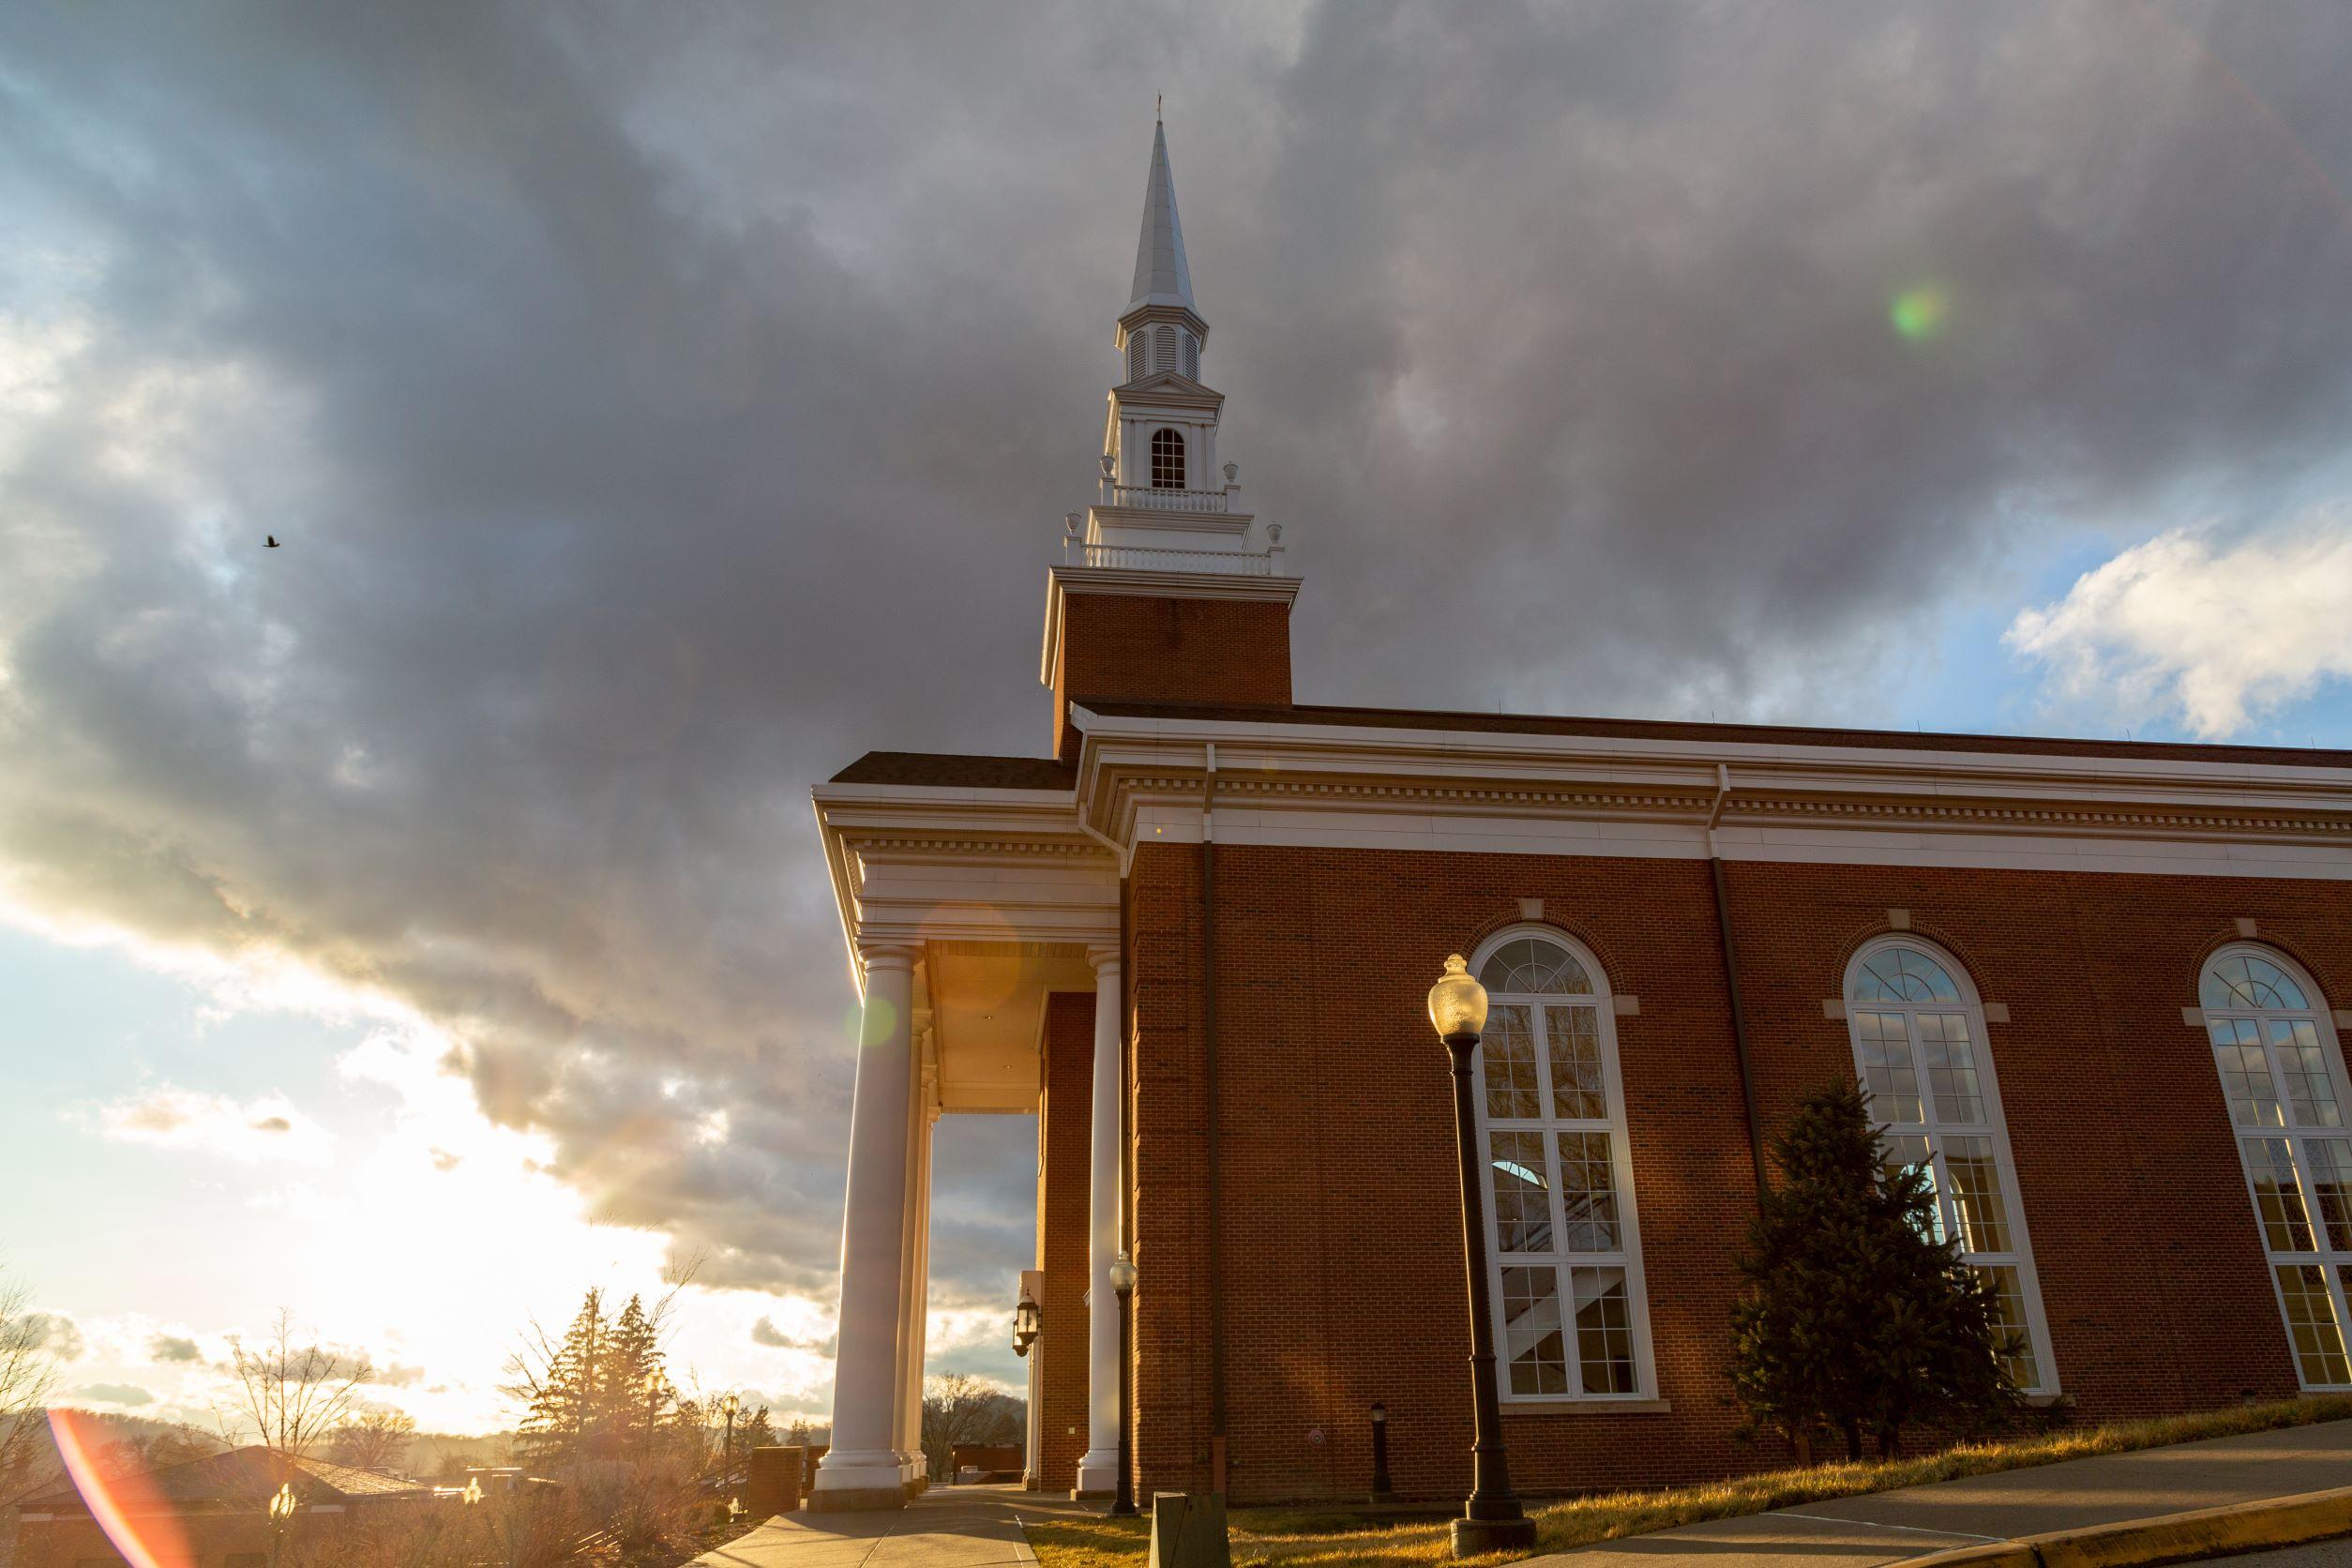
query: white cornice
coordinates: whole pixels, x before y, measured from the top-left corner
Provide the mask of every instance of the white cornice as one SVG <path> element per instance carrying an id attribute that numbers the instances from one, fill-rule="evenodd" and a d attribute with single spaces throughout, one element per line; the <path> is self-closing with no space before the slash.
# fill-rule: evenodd
<path id="1" fill-rule="evenodd" d="M 829 783 L 813 792 L 817 819 L 855 984 L 864 991 L 859 950 L 879 943 L 914 946 L 949 942 L 1065 944 L 1116 940 L 1118 902 L 1116 861 L 1111 853 L 1079 828 L 1071 792 Z"/>
<path id="2" fill-rule="evenodd" d="M 1138 844 L 1201 842 L 1209 746 L 1215 746 L 1214 839 L 1221 843 L 1577 856 L 1702 859 L 1713 843 L 1726 860 L 2352 881 L 2352 769 L 2194 756 L 2124 756 L 1808 745 L 1787 741 L 1541 734 L 1221 719 L 1107 717 L 1076 705 L 1071 714 L 1084 736 L 1075 791 L 827 784 L 815 791 L 816 812 L 853 968 L 859 943 L 964 942 L 1071 944 L 1114 940 L 1119 876 Z"/>
<path id="3" fill-rule="evenodd" d="M 2077 756 L 1800 745 L 1793 743 L 1516 733 L 1217 719 L 1107 717 L 1079 708 L 1072 716 L 1085 735 L 1077 796 L 1092 828 L 1121 845 L 1199 841 L 1207 746 L 1215 746 L 1217 841 L 1575 855 L 1705 856 L 1710 824 L 1725 859 L 2033 867 L 2352 879 L 2352 770 L 2220 759 Z"/>

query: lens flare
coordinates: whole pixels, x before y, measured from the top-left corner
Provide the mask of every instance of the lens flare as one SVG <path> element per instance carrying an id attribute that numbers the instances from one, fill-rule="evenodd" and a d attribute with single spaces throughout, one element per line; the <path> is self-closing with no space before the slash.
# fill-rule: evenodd
<path id="1" fill-rule="evenodd" d="M 1906 289 L 1897 294 L 1889 305 L 1889 319 L 1895 331 L 1907 340 L 1922 341 L 1940 336 L 1946 324 L 1950 307 L 1949 296 L 1940 286 L 1925 284 Z"/>
<path id="2" fill-rule="evenodd" d="M 53 1410 L 47 1415 L 59 1456 L 92 1516 L 119 1554 L 134 1568 L 197 1568 L 197 1556 L 173 1513 L 144 1473 L 133 1471 L 109 1476 L 96 1457 L 108 1441 L 95 1419 L 74 1411 Z"/>

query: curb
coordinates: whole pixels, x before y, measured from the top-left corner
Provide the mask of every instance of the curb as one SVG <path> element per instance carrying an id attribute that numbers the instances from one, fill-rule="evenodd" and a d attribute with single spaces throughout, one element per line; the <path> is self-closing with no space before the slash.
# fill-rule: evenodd
<path id="1" fill-rule="evenodd" d="M 2352 1486 L 2024 1537 L 1993 1545 L 1958 1548 L 1904 1560 L 1899 1568 L 2123 1568 L 2300 1544 L 2352 1532 Z"/>

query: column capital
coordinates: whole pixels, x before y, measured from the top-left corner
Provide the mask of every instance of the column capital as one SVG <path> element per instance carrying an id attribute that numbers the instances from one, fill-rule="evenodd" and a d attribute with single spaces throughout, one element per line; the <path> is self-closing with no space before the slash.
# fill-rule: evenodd
<path id="1" fill-rule="evenodd" d="M 1086 950 L 1087 961 L 1099 976 L 1107 969 L 1116 970 L 1122 959 L 1122 950 L 1115 944 L 1101 945 L 1090 945 Z"/>
<path id="2" fill-rule="evenodd" d="M 877 969 L 912 970 L 916 955 L 915 948 L 910 944 L 883 942 L 860 943 L 858 951 L 864 968 L 869 973 Z"/>

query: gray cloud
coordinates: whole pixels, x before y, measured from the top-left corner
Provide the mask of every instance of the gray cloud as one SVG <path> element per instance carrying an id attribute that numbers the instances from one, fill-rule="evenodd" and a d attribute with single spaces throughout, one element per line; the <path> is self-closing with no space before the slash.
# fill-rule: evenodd
<path id="1" fill-rule="evenodd" d="M 74 1319 L 65 1314 L 36 1312 L 26 1314 L 23 1320 L 26 1344 L 34 1350 L 46 1353 L 59 1363 L 69 1363 L 80 1359 L 87 1350 L 86 1339 Z"/>
<path id="2" fill-rule="evenodd" d="M 1151 91 L 1165 87 L 1191 256 L 1244 484 L 1301 545 L 1300 681 L 1317 700 L 1890 718 L 1915 644 L 1998 578 L 2026 531 L 2107 528 L 2237 478 L 2245 504 L 2333 453 L 2352 365 L 2352 245 L 2326 169 L 2352 161 L 2352 111 L 2320 65 L 2352 50 L 2346 11 L 1857 4 L 1264 10 L 810 11 L 641 10 L 16 8 L 0 24 L 0 194 L 17 234 L 0 255 L 18 390 L 0 458 L 0 865 L 41 909 L 226 952 L 274 946 L 415 1003 L 464 1042 L 453 1058 L 491 1116 L 551 1135 L 555 1167 L 610 1220 L 670 1232 L 710 1284 L 822 1290 L 837 1254 L 849 998 L 806 792 L 869 745 L 1036 751 L 1048 737 L 1033 666 L 1041 574 L 1061 512 L 1085 499 L 1138 207 Z M 1026 1250 L 1032 1150 L 1012 1123 L 943 1143 L 939 1272 L 954 1299 L 1002 1300 Z M 1942 298 L 1941 333 L 1907 340 L 1888 310 L 1910 288 Z"/>
<path id="3" fill-rule="evenodd" d="M 84 1386 L 74 1390 L 74 1397 L 99 1403 L 134 1407 L 152 1403 L 155 1397 L 149 1391 L 134 1385 L 109 1383 L 98 1383 Z"/>
<path id="4" fill-rule="evenodd" d="M 754 1322 L 748 1336 L 753 1343 L 763 1347 L 812 1351 L 830 1357 L 834 1352 L 837 1342 L 836 1336 L 796 1337 L 776 1327 L 769 1318 L 762 1316 Z"/>
<path id="5" fill-rule="evenodd" d="M 175 1364 L 199 1362 L 203 1359 L 200 1349 L 191 1338 L 158 1334 L 150 1340 L 148 1348 L 151 1360 L 159 1363 Z"/>

